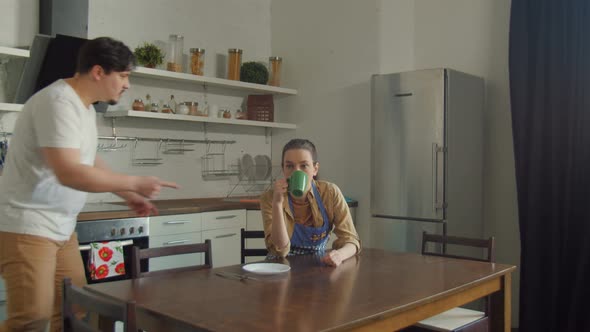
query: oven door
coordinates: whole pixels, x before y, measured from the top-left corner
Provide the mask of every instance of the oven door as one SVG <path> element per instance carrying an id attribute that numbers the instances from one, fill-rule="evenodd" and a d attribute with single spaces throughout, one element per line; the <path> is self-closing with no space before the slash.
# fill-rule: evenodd
<path id="1" fill-rule="evenodd" d="M 121 239 L 117 241 L 123 242 L 123 253 L 125 265 L 125 275 L 109 277 L 109 278 L 93 280 L 90 275 L 89 267 L 90 243 L 80 243 L 80 250 L 85 270 L 85 274 L 88 284 L 93 284 L 127 279 L 131 279 L 131 261 L 132 249 L 135 245 L 143 249 L 148 248 L 149 240 L 148 242 L 148 237 L 138 237 L 131 239 Z M 142 272 L 148 271 L 148 259 L 141 262 L 140 268 Z"/>

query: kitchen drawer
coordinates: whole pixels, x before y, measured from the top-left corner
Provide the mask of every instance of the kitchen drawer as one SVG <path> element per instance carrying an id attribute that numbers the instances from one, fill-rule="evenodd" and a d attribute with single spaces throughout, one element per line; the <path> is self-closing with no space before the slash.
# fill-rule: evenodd
<path id="1" fill-rule="evenodd" d="M 208 230 L 214 229 L 231 228 L 239 228 L 246 227 L 246 210 L 227 210 L 223 211 L 206 212 L 202 213 L 202 221 L 203 231 Z"/>
<path id="2" fill-rule="evenodd" d="M 197 254 L 187 254 L 170 256 L 166 257 L 152 258 L 149 261 L 149 270 L 153 271 L 172 268 L 204 264 L 204 254 L 199 253 Z M 149 247 L 152 248 L 189 244 L 203 243 L 201 232 L 193 232 L 191 233 L 178 234 L 159 236 L 149 236 Z"/>
<path id="3" fill-rule="evenodd" d="M 191 214 L 185 214 L 173 215 L 150 217 L 149 224 L 149 236 L 158 236 L 176 234 L 181 234 L 193 232 L 200 232 L 202 227 L 201 213 L 195 213 Z"/>
<path id="4" fill-rule="evenodd" d="M 212 247 L 212 263 L 213 267 L 221 267 L 231 265 L 240 264 L 240 227 L 235 227 L 233 228 L 227 228 L 203 231 L 202 234 L 203 241 L 210 239 Z"/>

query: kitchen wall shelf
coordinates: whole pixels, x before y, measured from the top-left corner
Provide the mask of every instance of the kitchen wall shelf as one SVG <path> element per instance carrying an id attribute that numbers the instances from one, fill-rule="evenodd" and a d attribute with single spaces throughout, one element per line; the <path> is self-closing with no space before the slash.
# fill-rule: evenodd
<path id="1" fill-rule="evenodd" d="M 142 67 L 138 67 L 132 72 L 132 76 L 181 82 L 190 83 L 212 87 L 219 87 L 229 89 L 243 90 L 247 92 L 271 94 L 276 95 L 296 95 L 298 90 L 244 82 L 196 75 L 191 74 L 174 72 L 163 70 Z"/>
<path id="2" fill-rule="evenodd" d="M 184 115 L 138 111 L 127 110 L 129 111 L 109 111 L 105 113 L 105 117 L 135 117 L 168 120 L 187 121 L 222 124 L 236 125 L 253 126 L 269 128 L 292 129 L 296 129 L 296 125 L 292 124 L 259 121 L 245 120 L 232 119 L 214 118 L 189 115 Z"/>
<path id="3" fill-rule="evenodd" d="M 15 48 L 0 46 L 0 59 L 22 58 L 28 58 L 30 53 L 28 50 L 26 50 Z"/>
<path id="4" fill-rule="evenodd" d="M 0 103 L 0 112 L 18 112 L 22 110 L 23 104 L 5 103 Z"/>

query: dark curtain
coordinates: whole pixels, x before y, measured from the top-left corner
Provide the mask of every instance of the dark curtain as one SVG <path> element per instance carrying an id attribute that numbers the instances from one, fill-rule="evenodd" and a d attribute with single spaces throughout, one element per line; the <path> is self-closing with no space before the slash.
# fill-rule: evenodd
<path id="1" fill-rule="evenodd" d="M 510 27 L 510 49 L 509 60 L 511 103 L 521 245 L 520 315 L 520 331 L 590 331 L 590 312 L 587 307 L 590 300 L 590 0 L 512 0 Z"/>

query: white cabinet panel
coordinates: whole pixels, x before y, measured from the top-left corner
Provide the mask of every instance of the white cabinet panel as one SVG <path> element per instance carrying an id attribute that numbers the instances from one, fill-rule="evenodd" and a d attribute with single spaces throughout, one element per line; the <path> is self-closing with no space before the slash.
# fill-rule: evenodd
<path id="1" fill-rule="evenodd" d="M 262 214 L 260 210 L 247 210 L 247 225 L 246 230 L 264 230 Z M 246 248 L 253 249 L 262 248 L 266 248 L 266 245 L 264 239 L 247 239 L 245 245 Z M 245 263 L 249 263 L 254 262 L 261 261 L 266 258 L 262 256 L 252 256 L 245 258 Z"/>
<path id="2" fill-rule="evenodd" d="M 204 264 L 204 254 L 184 254 L 182 255 L 177 255 L 168 257 L 152 258 L 149 262 L 149 270 L 151 271 L 188 266 Z M 203 242 L 202 236 L 201 232 L 189 232 L 191 233 L 156 236 L 150 236 L 149 243 L 150 248 L 199 243 Z"/>
<path id="3" fill-rule="evenodd" d="M 223 211 L 206 212 L 202 213 L 202 229 L 204 230 L 218 229 L 240 227 L 246 227 L 246 210 L 227 210 Z"/>
<path id="4" fill-rule="evenodd" d="M 149 231 L 150 236 L 157 236 L 175 234 L 182 234 L 192 232 L 200 232 L 202 228 L 201 219 L 201 213 L 194 213 L 192 214 L 185 214 L 173 215 L 150 217 L 149 224 L 150 229 Z"/>
<path id="5" fill-rule="evenodd" d="M 232 228 L 227 228 L 203 231 L 202 235 L 203 241 L 210 239 L 212 247 L 212 263 L 213 267 L 219 267 L 231 265 L 240 264 L 240 231 L 241 227 L 236 227 Z"/>

